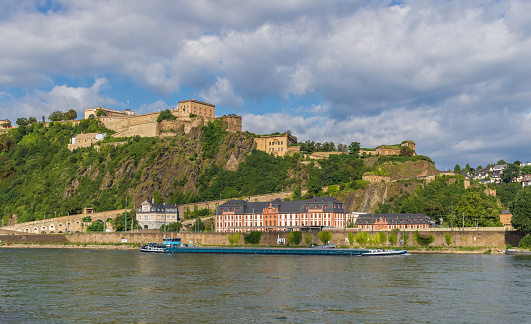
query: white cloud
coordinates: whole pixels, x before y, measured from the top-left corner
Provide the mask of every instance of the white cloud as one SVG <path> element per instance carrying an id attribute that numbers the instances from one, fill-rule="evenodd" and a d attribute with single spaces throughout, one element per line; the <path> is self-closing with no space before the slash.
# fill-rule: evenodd
<path id="1" fill-rule="evenodd" d="M 531 3 L 521 0 L 481 1 L 438 1 L 412 0 L 389 7 L 390 1 L 211 1 L 160 1 L 155 4 L 141 0 L 119 1 L 64 1 L 53 1 L 49 11 L 40 13 L 33 1 L 20 2 L 12 1 L 0 3 L 0 90 L 1 114 L 42 115 L 63 107 L 115 104 L 114 100 L 100 94 L 109 81 L 90 87 L 57 86 L 48 92 L 31 88 L 53 86 L 56 76 L 74 79 L 120 76 L 132 79 L 136 86 L 168 96 L 190 87 L 190 92 L 216 104 L 244 111 L 244 126 L 254 132 L 280 131 L 285 128 L 306 139 L 341 142 L 358 141 L 367 146 L 413 139 L 419 144 L 419 152 L 441 159 L 477 159 L 482 153 L 486 156 L 503 155 L 531 160 L 531 156 L 520 148 L 529 146 L 529 131 L 521 123 L 530 110 L 531 94 L 531 67 L 528 63 L 531 50 L 531 25 L 528 15 Z M 139 107 L 140 111 L 165 108 L 166 104 L 163 100 Z M 27 91 L 26 97 L 17 97 L 12 89 Z M 278 107 L 269 107 L 269 101 L 283 103 Z M 8 113 L 8 107 L 16 107 L 17 111 Z M 288 106 L 301 108 L 285 111 Z"/>
<path id="2" fill-rule="evenodd" d="M 244 103 L 243 98 L 235 94 L 232 86 L 230 81 L 226 79 L 218 77 L 216 82 L 206 91 L 201 91 L 200 94 L 201 97 L 208 102 L 217 105 L 223 105 L 228 106 L 234 109 L 239 109 Z"/>
<path id="3" fill-rule="evenodd" d="M 39 121 L 43 115 L 46 119 L 51 112 L 58 110 L 65 111 L 72 109 L 76 110 L 79 116 L 83 116 L 83 111 L 88 107 L 93 107 L 109 105 L 111 106 L 117 104 L 116 100 L 102 96 L 99 92 L 108 87 L 108 80 L 104 78 L 97 78 L 92 86 L 88 87 L 71 87 L 63 85 L 53 87 L 49 92 L 38 90 L 33 93 L 22 98 L 11 98 L 6 101 L 0 102 L 0 110 L 14 123 L 17 118 L 35 116 Z"/>

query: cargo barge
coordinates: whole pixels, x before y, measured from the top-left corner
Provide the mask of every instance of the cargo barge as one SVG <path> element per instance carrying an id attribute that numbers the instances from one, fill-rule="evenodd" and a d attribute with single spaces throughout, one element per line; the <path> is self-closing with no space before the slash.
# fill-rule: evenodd
<path id="1" fill-rule="evenodd" d="M 285 248 L 281 247 L 275 248 L 247 247 L 199 247 L 195 246 L 189 247 L 181 244 L 180 238 L 163 238 L 162 252 L 173 254 L 192 254 L 196 253 L 221 254 L 250 254 L 273 255 L 331 255 L 354 256 L 383 256 L 402 255 L 407 253 L 407 250 L 375 249 L 348 249 L 328 247 L 324 248 L 321 246 L 305 248 Z M 145 249 L 141 249 L 142 252 L 156 252 L 154 251 L 149 251 Z M 160 253 L 162 251 L 155 251 Z"/>

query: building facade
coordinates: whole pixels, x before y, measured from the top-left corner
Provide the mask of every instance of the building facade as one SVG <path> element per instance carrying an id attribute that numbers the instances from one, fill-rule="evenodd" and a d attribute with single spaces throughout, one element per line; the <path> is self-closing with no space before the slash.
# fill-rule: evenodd
<path id="1" fill-rule="evenodd" d="M 380 230 L 403 229 L 407 229 L 411 228 L 416 229 L 429 228 L 434 226 L 434 222 L 428 217 L 422 214 L 362 214 L 357 218 L 356 223 L 357 228 L 368 230 Z"/>
<path id="2" fill-rule="evenodd" d="M 299 230 L 305 228 L 321 228 L 325 227 L 336 228 L 345 228 L 347 224 L 347 215 L 344 209 L 343 203 L 332 197 L 316 197 L 311 199 L 298 201 L 284 201 L 277 199 L 270 202 L 250 202 L 242 200 L 230 200 L 218 206 L 216 210 L 215 219 L 215 224 L 216 232 L 238 232 L 261 231 L 286 231 Z"/>
<path id="3" fill-rule="evenodd" d="M 289 146 L 297 143 L 296 139 L 286 132 L 285 134 L 279 135 L 271 135 L 261 136 L 253 139 L 256 144 L 256 149 L 257 149 L 276 156 L 283 156 L 287 153 L 292 154 L 296 152 L 300 152 L 300 146 Z"/>
<path id="4" fill-rule="evenodd" d="M 372 183 L 389 182 L 390 182 L 391 178 L 389 175 L 377 175 L 373 173 L 375 172 L 367 172 L 362 175 L 362 179 L 366 181 L 368 181 Z"/>
<path id="5" fill-rule="evenodd" d="M 100 109 L 104 111 L 105 112 L 105 116 L 110 117 L 125 117 L 134 116 L 136 112 L 129 110 L 131 109 L 125 109 L 127 110 L 123 111 L 112 109 L 101 107 L 95 107 L 97 108 L 93 108 L 85 109 L 84 113 L 85 117 L 84 116 L 85 119 L 98 117 L 97 116 L 97 111 Z"/>
<path id="6" fill-rule="evenodd" d="M 179 220 L 178 209 L 177 205 L 173 204 L 156 204 L 152 198 L 152 201 L 144 201 L 136 210 L 136 218 L 138 222 L 142 229 L 160 229 L 161 226 L 180 221 Z"/>
<path id="7" fill-rule="evenodd" d="M 410 140 L 405 140 L 401 144 L 391 145 L 382 145 L 378 146 L 374 149 L 360 149 L 359 154 L 361 155 L 365 154 L 366 155 L 378 155 L 382 156 L 391 155 L 400 155 L 402 147 L 409 147 L 413 152 L 413 156 L 416 156 L 417 154 L 415 150 L 416 146 L 414 142 Z"/>
<path id="8" fill-rule="evenodd" d="M 90 147 L 92 144 L 102 140 L 106 137 L 106 133 L 89 133 L 85 134 L 79 134 L 75 137 L 71 138 L 70 143 L 69 145 L 68 143 L 68 149 L 72 151 L 78 148 L 85 147 Z"/>
<path id="9" fill-rule="evenodd" d="M 193 99 L 189 99 L 191 100 L 179 101 L 178 107 L 174 109 L 179 115 L 184 116 L 189 116 L 190 114 L 194 114 L 200 116 L 215 118 L 215 105 Z"/>

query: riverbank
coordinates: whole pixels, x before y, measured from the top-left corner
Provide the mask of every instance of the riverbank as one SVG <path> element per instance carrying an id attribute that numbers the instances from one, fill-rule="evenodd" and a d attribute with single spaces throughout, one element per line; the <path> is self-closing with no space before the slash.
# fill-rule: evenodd
<path id="1" fill-rule="evenodd" d="M 111 250 L 138 250 L 139 246 L 136 244 L 67 244 L 39 243 L 37 244 L 33 243 L 0 243 L 0 248 L 17 248 L 40 249 L 88 249 Z"/>
<path id="2" fill-rule="evenodd" d="M 77 243 L 59 243 L 55 244 L 51 243 L 0 243 L 0 248 L 17 248 L 40 249 L 86 249 L 109 250 L 139 250 L 139 244 L 124 243 L 102 244 L 91 244 L 85 243 L 81 244 Z M 433 247 L 421 248 L 415 246 L 411 247 L 404 247 L 410 254 L 493 254 L 504 254 L 503 250 L 498 248 L 488 247 Z M 268 247 L 283 248 L 278 246 L 260 246 L 263 247 Z M 384 249 L 389 247 L 379 247 Z"/>

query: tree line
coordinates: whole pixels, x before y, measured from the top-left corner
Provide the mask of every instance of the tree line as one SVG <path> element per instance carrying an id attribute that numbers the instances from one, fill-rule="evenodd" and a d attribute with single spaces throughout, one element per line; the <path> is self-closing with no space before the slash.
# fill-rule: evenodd
<path id="1" fill-rule="evenodd" d="M 63 112 L 58 110 L 51 113 L 48 118 L 51 121 L 62 121 L 75 120 L 77 117 L 77 113 L 74 109 L 70 109 L 69 111 Z M 28 118 L 22 117 L 18 118 L 17 117 L 16 124 L 20 126 L 24 126 L 36 123 L 38 122 L 36 118 L 37 117 L 32 116 Z M 44 116 L 43 119 L 44 121 Z"/>

